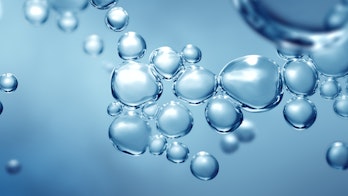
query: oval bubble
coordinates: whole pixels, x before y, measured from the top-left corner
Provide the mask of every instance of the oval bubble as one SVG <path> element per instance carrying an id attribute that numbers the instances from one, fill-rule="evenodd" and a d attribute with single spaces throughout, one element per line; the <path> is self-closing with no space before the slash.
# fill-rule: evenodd
<path id="1" fill-rule="evenodd" d="M 107 12 L 105 18 L 105 22 L 108 28 L 116 32 L 118 32 L 122 31 L 127 27 L 129 19 L 128 13 L 121 7 L 113 7 Z"/>
<path id="2" fill-rule="evenodd" d="M 66 12 L 61 13 L 59 17 L 58 16 L 57 24 L 60 30 L 62 30 L 64 32 L 71 32 L 75 31 L 78 27 L 79 22 L 77 17 L 76 16 L 73 12 L 66 11 Z"/>
<path id="3" fill-rule="evenodd" d="M 102 9 L 103 10 L 108 9 L 114 6 L 118 3 L 118 0 L 89 0 L 90 4 L 94 7 L 98 9 Z"/>
<path id="4" fill-rule="evenodd" d="M 182 50 L 181 53 L 183 60 L 188 63 L 192 64 L 197 63 L 201 60 L 202 56 L 202 53 L 200 49 L 196 46 L 191 44 L 187 44 Z"/>
<path id="5" fill-rule="evenodd" d="M 6 169 L 7 173 L 13 175 L 19 173 L 21 170 L 21 165 L 19 161 L 15 159 L 12 159 L 8 161 L 6 165 Z"/>
<path id="6" fill-rule="evenodd" d="M 150 136 L 149 148 L 149 152 L 154 155 L 162 155 L 164 151 L 165 151 L 167 146 L 167 142 L 166 138 L 163 135 L 157 134 L 151 137 Z"/>
<path id="7" fill-rule="evenodd" d="M 49 16 L 49 6 L 47 0 L 26 0 L 24 4 L 24 15 L 27 21 L 31 24 L 37 26 L 44 24 L 47 20 Z"/>
<path id="8" fill-rule="evenodd" d="M 5 73 L 0 76 L 0 90 L 1 90 L 8 93 L 16 90 L 18 86 L 18 81 L 16 77 L 11 73 Z"/>
<path id="9" fill-rule="evenodd" d="M 207 152 L 201 151 L 194 155 L 191 161 L 190 168 L 192 174 L 198 179 L 205 181 L 211 180 L 215 178 L 218 173 L 219 169 L 219 164 L 215 157 Z"/>
<path id="10" fill-rule="evenodd" d="M 103 52 L 104 48 L 104 44 L 102 40 L 98 35 L 94 34 L 93 34 L 89 36 L 85 39 L 85 40 L 83 44 L 83 49 L 86 54 L 92 56 L 97 56 L 101 54 Z"/>
<path id="11" fill-rule="evenodd" d="M 229 154 L 233 153 L 238 150 L 239 146 L 239 142 L 237 137 L 234 133 L 231 133 L 223 135 L 220 141 L 220 146 L 223 152 L 227 154 Z"/>
<path id="12" fill-rule="evenodd" d="M 332 143 L 328 149 L 326 155 L 326 159 L 329 166 L 335 169 L 342 170 L 346 170 L 348 167 L 348 147 L 346 143 L 341 142 L 337 141 L 337 142 Z"/>
<path id="13" fill-rule="evenodd" d="M 347 118 L 348 116 L 348 96 L 346 95 L 342 95 L 338 97 L 337 97 L 334 102 L 333 105 L 334 112 L 338 115 L 342 117 L 343 117 Z"/>
<path id="14" fill-rule="evenodd" d="M 120 37 L 118 41 L 118 54 L 121 59 L 126 60 L 134 60 L 139 59 L 143 57 L 146 51 L 146 43 L 143 37 L 139 34 L 135 32 L 127 32 Z"/>
<path id="15" fill-rule="evenodd" d="M 166 152 L 166 156 L 168 160 L 174 163 L 181 163 L 185 162 L 188 158 L 189 154 L 189 150 L 186 145 L 185 145 L 182 143 L 174 141 L 175 142 L 173 142 L 167 146 Z"/>
<path id="16" fill-rule="evenodd" d="M 115 102 L 110 103 L 107 108 L 107 111 L 108 115 L 109 115 L 114 117 L 119 115 L 119 113 L 120 115 L 123 109 L 123 105 L 119 102 L 117 101 L 113 101 Z"/>
<path id="17" fill-rule="evenodd" d="M 336 79 L 331 77 L 329 78 L 328 78 L 320 84 L 320 94 L 322 98 L 329 99 L 333 99 L 337 97 L 341 92 L 342 90 L 340 85 Z"/>

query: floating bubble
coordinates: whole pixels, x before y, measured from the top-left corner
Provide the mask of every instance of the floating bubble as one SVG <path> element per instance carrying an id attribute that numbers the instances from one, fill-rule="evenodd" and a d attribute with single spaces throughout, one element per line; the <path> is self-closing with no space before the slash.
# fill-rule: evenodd
<path id="1" fill-rule="evenodd" d="M 330 77 L 321 83 L 320 88 L 320 93 L 321 97 L 325 98 L 326 99 L 333 99 L 337 97 L 341 92 L 342 90 L 340 85 L 336 79 L 331 77 Z"/>
<path id="2" fill-rule="evenodd" d="M 256 129 L 253 122 L 249 120 L 245 119 L 243 119 L 243 121 L 239 127 L 233 132 L 236 136 L 238 138 L 239 142 L 247 143 L 253 141 L 255 137 L 255 129 Z"/>
<path id="3" fill-rule="evenodd" d="M 220 141 L 220 146 L 223 152 L 227 154 L 230 154 L 235 152 L 239 147 L 239 143 L 238 139 L 234 133 L 231 133 L 223 135 Z"/>
<path id="4" fill-rule="evenodd" d="M 201 151 L 194 155 L 193 157 L 190 165 L 191 173 L 197 178 L 204 181 L 207 181 L 212 179 L 215 178 L 218 173 L 219 169 L 219 165 L 218 162 L 214 156 L 206 152 L 202 151 Z"/>
<path id="5" fill-rule="evenodd" d="M 219 75 L 220 85 L 225 92 L 234 99 L 242 104 L 243 109 L 252 112 L 257 112 L 266 111 L 271 109 L 278 105 L 281 100 L 283 94 L 282 87 L 282 81 L 279 66 L 274 61 L 264 57 L 255 55 L 250 55 L 235 59 L 228 63 L 221 71 Z"/>
<path id="6" fill-rule="evenodd" d="M 337 97 L 334 102 L 333 104 L 333 108 L 336 114 L 342 117 L 348 117 L 348 96 L 346 95 L 342 95 L 338 97 Z"/>
<path id="7" fill-rule="evenodd" d="M 65 11 L 73 12 L 77 12 L 83 10 L 87 8 L 89 3 L 88 4 L 88 0 L 49 0 L 49 2 L 52 8 L 56 11 L 60 13 L 67 12 Z"/>
<path id="8" fill-rule="evenodd" d="M 118 3 L 118 0 L 89 0 L 90 4 L 96 8 L 99 9 L 108 9 L 114 6 Z"/>
<path id="9" fill-rule="evenodd" d="M 305 60 L 301 59 L 297 59 L 295 60 L 291 60 L 287 62 L 284 66 L 283 71 L 283 79 L 284 83 L 289 91 L 297 95 L 300 95 L 309 96 L 314 94 L 318 85 L 318 75 L 313 63 L 310 61 Z"/>
<path id="10" fill-rule="evenodd" d="M 142 110 L 143 115 L 149 119 L 154 119 L 157 115 L 159 108 L 158 104 L 154 101 L 150 101 L 148 102 L 147 102 L 143 105 Z"/>
<path id="11" fill-rule="evenodd" d="M 98 35 L 94 34 L 93 34 L 89 36 L 88 36 L 85 40 L 83 44 L 83 48 L 85 53 L 91 56 L 97 56 L 101 54 L 103 52 L 104 48 L 104 44 L 102 40 Z"/>
<path id="12" fill-rule="evenodd" d="M 143 57 L 146 51 L 146 43 L 143 37 L 137 33 L 135 32 L 127 32 L 120 37 L 118 41 L 118 53 L 119 57 L 125 60 L 134 60 L 139 59 Z"/>
<path id="13" fill-rule="evenodd" d="M 0 76 L 0 89 L 5 92 L 12 92 L 16 90 L 18 86 L 18 82 L 16 77 L 11 73 L 5 73 Z"/>
<path id="14" fill-rule="evenodd" d="M 220 133 L 226 133 L 231 132 L 238 128 L 242 122 L 243 120 L 243 114 L 237 105 L 232 102 L 229 97 L 221 95 L 218 95 L 209 100 L 205 109 L 205 116 L 207 121 L 210 126 Z"/>
<path id="15" fill-rule="evenodd" d="M 201 60 L 202 54 L 200 49 L 196 46 L 191 44 L 187 44 L 182 50 L 181 53 L 184 61 L 185 60 L 187 62 L 192 64 L 197 63 Z"/>
<path id="16" fill-rule="evenodd" d="M 182 144 L 183 143 L 177 142 L 175 141 L 168 145 L 166 151 L 166 156 L 168 160 L 174 163 L 181 163 L 185 162 L 188 158 L 189 154 L 189 150 L 186 145 Z"/>
<path id="17" fill-rule="evenodd" d="M 78 19 L 74 13 L 69 11 L 67 11 L 62 13 L 61 13 L 57 21 L 57 24 L 60 30 L 62 30 L 64 32 L 72 32 L 76 30 L 79 24 Z"/>
<path id="18" fill-rule="evenodd" d="M 326 158 L 327 162 L 332 168 L 342 170 L 346 170 L 348 167 L 348 145 L 342 142 L 333 142 L 328 149 L 326 154 Z"/>
<path id="19" fill-rule="evenodd" d="M 113 101 L 115 102 L 110 103 L 107 108 L 107 111 L 108 115 L 113 116 L 117 116 L 121 113 L 123 109 L 123 105 L 119 102 L 117 101 Z"/>
<path id="20" fill-rule="evenodd" d="M 47 20 L 49 16 L 49 6 L 47 0 L 26 0 L 24 4 L 24 15 L 27 21 L 33 25 L 38 26 L 44 24 Z"/>
<path id="21" fill-rule="evenodd" d="M 109 137 L 115 147 L 119 150 L 128 154 L 133 155 L 138 155 L 143 154 L 148 146 L 148 142 L 151 131 L 151 129 L 149 125 L 144 119 L 140 117 L 140 115 L 133 111 L 129 111 L 128 113 L 118 116 L 112 123 L 109 128 Z"/>
<path id="22" fill-rule="evenodd" d="M 19 173 L 21 169 L 21 165 L 19 161 L 15 159 L 12 159 L 8 161 L 6 165 L 6 170 L 8 174 L 13 174 L 11 175 Z"/>
<path id="23" fill-rule="evenodd" d="M 150 62 L 155 68 L 155 69 L 163 78 L 168 80 L 173 78 L 183 67 L 183 62 L 181 57 L 176 51 L 169 47 L 165 46 L 156 49 L 151 52 L 150 57 Z"/>
<path id="24" fill-rule="evenodd" d="M 121 7 L 113 7 L 106 13 L 105 20 L 107 27 L 114 31 L 118 32 L 122 31 L 127 27 L 129 19 L 128 13 Z"/>
<path id="25" fill-rule="evenodd" d="M 156 121 L 156 126 L 159 131 L 165 136 L 171 138 L 176 138 L 184 136 L 188 134 L 191 130 L 193 126 L 193 117 L 190 111 L 187 107 L 182 104 L 178 102 L 177 102 L 172 101 L 168 103 L 163 105 L 164 106 L 160 108 Z"/>
<path id="26" fill-rule="evenodd" d="M 213 96 L 216 90 L 218 84 L 216 78 L 215 74 L 208 70 L 200 66 L 193 65 L 189 67 L 186 67 L 185 69 L 174 82 L 173 87 L 173 91 L 176 97 L 185 101 L 191 104 L 198 104 L 202 103 L 206 100 Z"/>
<path id="27" fill-rule="evenodd" d="M 283 114 L 285 119 L 288 123 L 290 125 L 296 129 L 300 130 L 307 129 L 312 126 L 316 119 L 317 114 L 317 110 L 315 106 L 311 101 L 306 98 L 302 97 L 294 97 L 288 101 L 284 107 Z"/>
<path id="28" fill-rule="evenodd" d="M 113 70 L 112 75 L 111 82 L 111 86 L 112 94 L 115 99 L 128 106 L 134 107 L 138 107 L 146 102 L 151 101 L 155 101 L 161 96 L 162 92 L 162 84 L 159 77 L 153 74 L 152 68 L 148 65 L 133 61 L 126 61 L 118 68 Z"/>
<path id="29" fill-rule="evenodd" d="M 151 137 L 150 136 L 149 148 L 149 152 L 154 155 L 161 155 L 165 151 L 167 146 L 167 142 L 166 138 L 163 135 L 157 134 Z"/>

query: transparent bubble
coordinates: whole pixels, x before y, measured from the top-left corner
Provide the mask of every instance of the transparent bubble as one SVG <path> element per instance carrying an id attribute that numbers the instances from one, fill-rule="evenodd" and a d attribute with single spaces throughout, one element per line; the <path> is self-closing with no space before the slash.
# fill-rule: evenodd
<path id="1" fill-rule="evenodd" d="M 163 78 L 168 80 L 173 78 L 183 67 L 183 61 L 181 57 L 176 51 L 169 47 L 165 46 L 156 49 L 151 52 L 150 57 L 150 62 L 155 68 L 155 69 Z"/>
<path id="2" fill-rule="evenodd" d="M 167 146 L 166 152 L 166 156 L 168 160 L 174 163 L 181 163 L 185 162 L 188 158 L 189 154 L 189 150 L 187 146 L 182 143 L 174 141 L 175 142 L 173 142 Z"/>
<path id="3" fill-rule="evenodd" d="M 24 15 L 27 21 L 31 24 L 37 26 L 44 24 L 47 20 L 49 16 L 49 6 L 47 0 L 26 0 L 24 4 Z"/>
<path id="4" fill-rule="evenodd" d="M 93 34 L 89 36 L 88 36 L 85 40 L 83 44 L 83 48 L 85 53 L 91 56 L 97 56 L 101 54 L 102 53 L 104 49 L 104 45 L 103 41 L 98 35 L 94 34 Z"/>
<path id="5" fill-rule="evenodd" d="M 89 5 L 88 0 L 49 0 L 49 2 L 52 8 L 56 11 L 60 13 L 67 12 L 65 11 L 73 12 L 77 12 L 86 9 L 88 6 Z"/>
<path id="6" fill-rule="evenodd" d="M 121 151 L 131 155 L 138 155 L 143 154 L 148 146 L 149 137 L 151 133 L 151 129 L 148 123 L 137 113 L 133 111 L 129 111 L 129 112 L 121 115 L 116 118 L 112 123 L 109 128 L 109 137 L 115 147 L 116 148 Z"/>
<path id="7" fill-rule="evenodd" d="M 57 24 L 60 30 L 62 30 L 64 32 L 72 32 L 76 30 L 78 26 L 79 22 L 77 17 L 76 16 L 73 12 L 66 11 L 66 12 L 61 13 L 57 21 Z"/>
<path id="8" fill-rule="evenodd" d="M 187 107 L 182 104 L 178 102 L 176 102 L 172 101 L 168 103 L 163 105 L 160 109 L 156 120 L 156 124 L 157 128 L 161 133 L 167 137 L 172 138 L 176 138 L 184 136 L 188 134 L 191 130 L 193 126 L 193 117 L 190 111 Z"/>
<path id="9" fill-rule="evenodd" d="M 0 89 L 5 92 L 12 92 L 16 90 L 18 86 L 18 82 L 16 77 L 11 73 L 5 73 L 0 76 Z"/>
<path id="10" fill-rule="evenodd" d="M 114 31 L 118 32 L 122 31 L 127 27 L 129 19 L 128 13 L 121 7 L 113 7 L 106 13 L 105 20 L 107 27 Z"/>
<path id="11" fill-rule="evenodd" d="M 202 54 L 200 49 L 196 46 L 191 44 L 187 44 L 182 50 L 181 52 L 183 60 L 184 60 L 189 63 L 197 63 L 201 60 Z"/>
<path id="12" fill-rule="evenodd" d="M 327 151 L 326 156 L 327 163 L 333 168 L 341 170 L 346 170 L 348 167 L 348 147 L 346 143 L 340 142 L 338 141 L 331 144 Z"/>
<path id="13" fill-rule="evenodd" d="M 90 4 L 96 8 L 99 9 L 108 9 L 114 6 L 118 3 L 118 0 L 89 0 Z"/>
<path id="14" fill-rule="evenodd" d="M 301 59 L 297 59 L 295 60 L 291 60 L 287 62 L 284 66 L 283 71 L 283 79 L 284 83 L 289 91 L 297 95 L 300 95 L 309 96 L 314 94 L 318 85 L 318 81 L 319 81 L 317 72 L 312 61 L 309 61 Z"/>
<path id="15" fill-rule="evenodd" d="M 282 87 L 282 81 L 279 66 L 274 61 L 264 57 L 255 55 L 250 55 L 235 59 L 228 63 L 221 71 L 219 75 L 220 83 L 223 90 L 235 100 L 242 104 L 243 109 L 252 112 L 258 112 L 270 110 L 276 106 L 281 100 L 283 94 Z"/>
<path id="16" fill-rule="evenodd" d="M 120 102 L 116 101 L 115 101 L 111 103 L 110 103 L 107 108 L 107 111 L 108 115 L 112 116 L 115 117 L 113 116 L 118 116 L 122 111 L 123 110 L 123 106 Z"/>
<path id="17" fill-rule="evenodd" d="M 341 92 L 342 90 L 340 85 L 336 79 L 331 77 L 329 78 L 328 78 L 324 81 L 321 83 L 320 88 L 320 94 L 322 98 L 329 99 L 333 99 L 337 97 Z"/>
<path id="18" fill-rule="evenodd" d="M 174 82 L 173 87 L 173 92 L 177 98 L 184 100 L 191 104 L 198 104 L 202 103 L 214 95 L 218 84 L 216 78 L 215 74 L 208 70 L 200 66 L 193 65 L 185 68 L 185 69 Z"/>
<path id="19" fill-rule="evenodd" d="M 233 153 L 238 150 L 239 146 L 239 142 L 238 139 L 234 133 L 231 133 L 223 135 L 220 141 L 220 146 L 223 152 L 227 154 L 229 154 Z"/>
<path id="20" fill-rule="evenodd" d="M 134 107 L 138 107 L 145 103 L 145 102 L 158 100 L 162 93 L 162 84 L 159 77 L 153 74 L 152 68 L 148 65 L 133 61 L 126 61 L 118 68 L 113 70 L 112 75 L 111 82 L 111 86 L 112 94 L 115 99 L 128 106 Z"/>
<path id="21" fill-rule="evenodd" d="M 207 181 L 212 179 L 215 178 L 218 173 L 219 169 L 219 164 L 215 157 L 207 152 L 201 151 L 194 155 L 193 157 L 190 165 L 191 173 L 197 178 L 204 181 Z"/>
<path id="22" fill-rule="evenodd" d="M 167 146 L 167 142 L 166 138 L 163 135 L 157 134 L 151 137 L 150 136 L 149 148 L 149 152 L 154 155 L 162 155 L 164 151 L 165 151 Z"/>
<path id="23" fill-rule="evenodd" d="M 346 95 L 342 95 L 338 97 L 337 97 L 334 102 L 333 105 L 334 112 L 338 115 L 342 117 L 348 117 L 348 96 Z"/>
<path id="24" fill-rule="evenodd" d="M 317 110 L 315 105 L 309 100 L 307 98 L 299 97 L 294 97 L 288 101 L 284 107 L 283 114 L 285 119 L 288 123 L 290 125 L 296 129 L 299 130 L 307 129 L 312 126 L 316 119 L 317 114 Z"/>
<path id="25" fill-rule="evenodd" d="M 151 101 L 147 102 L 143 105 L 142 110 L 143 115 L 149 119 L 154 119 L 156 117 L 159 110 L 159 108 L 158 104 L 154 101 Z"/>
<path id="26" fill-rule="evenodd" d="M 205 116 L 207 121 L 210 126 L 220 133 L 224 133 L 231 132 L 233 131 L 239 127 L 243 120 L 243 114 L 237 105 L 232 102 L 229 97 L 221 95 L 218 95 L 209 100 L 209 101 L 206 106 L 205 111 Z"/>
<path id="27" fill-rule="evenodd" d="M 21 165 L 19 161 L 15 159 L 12 159 L 8 161 L 6 165 L 6 170 L 8 174 L 15 174 L 19 173 L 21 169 Z"/>
<path id="28" fill-rule="evenodd" d="M 256 128 L 253 122 L 249 120 L 245 119 L 243 119 L 243 121 L 239 127 L 233 132 L 236 136 L 238 138 L 239 142 L 247 143 L 253 141 L 255 137 L 255 130 Z"/>
<path id="29" fill-rule="evenodd" d="M 118 41 L 118 53 L 119 57 L 125 60 L 134 60 L 139 59 L 143 57 L 146 51 L 146 43 L 143 37 L 139 34 L 135 32 L 127 32 L 120 37 Z"/>

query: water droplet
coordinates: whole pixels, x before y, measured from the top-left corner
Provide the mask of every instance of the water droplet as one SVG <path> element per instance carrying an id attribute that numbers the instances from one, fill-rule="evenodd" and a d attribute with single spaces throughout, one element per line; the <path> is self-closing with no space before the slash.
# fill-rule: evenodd
<path id="1" fill-rule="evenodd" d="M 118 116 L 112 123 L 109 128 L 109 137 L 115 147 L 119 150 L 128 154 L 133 155 L 138 155 L 143 154 L 148 146 L 148 142 L 151 131 L 151 129 L 149 125 L 144 119 L 140 117 L 140 115 L 133 111 L 129 111 L 128 113 Z"/>
<path id="2" fill-rule="evenodd" d="M 346 95 L 342 95 L 338 97 L 337 97 L 334 102 L 333 104 L 333 108 L 336 114 L 342 117 L 348 117 L 348 96 Z"/>
<path id="3" fill-rule="evenodd" d="M 69 11 L 67 11 L 62 13 L 61 13 L 58 19 L 57 24 L 60 30 L 62 30 L 64 32 L 72 32 L 76 30 L 79 24 L 78 19 L 74 13 Z"/>
<path id="4" fill-rule="evenodd" d="M 183 62 L 181 57 L 176 51 L 169 47 L 165 46 L 156 49 L 151 52 L 150 57 L 150 63 L 151 65 L 152 63 L 155 68 L 155 69 L 163 78 L 168 80 L 173 78 L 183 67 Z"/>
<path id="5" fill-rule="evenodd" d="M 218 173 L 219 169 L 219 165 L 218 162 L 214 156 L 206 152 L 202 151 L 201 151 L 194 155 L 191 161 L 190 170 L 191 168 L 191 173 L 197 178 L 201 180 L 207 181 L 212 179 L 215 178 Z"/>
<path id="6" fill-rule="evenodd" d="M 118 32 L 122 31 L 127 27 L 129 19 L 128 13 L 121 7 L 113 7 L 106 13 L 105 20 L 107 27 L 114 31 Z"/>
<path id="7" fill-rule="evenodd" d="M 148 102 L 147 102 L 143 105 L 142 110 L 143 115 L 149 119 L 154 119 L 157 115 L 159 108 L 158 104 L 154 101 L 150 101 Z"/>
<path id="8" fill-rule="evenodd" d="M 127 32 L 120 37 L 118 41 L 118 53 L 119 57 L 125 60 L 134 60 L 139 59 L 143 57 L 146 51 L 146 43 L 143 37 L 139 34 L 135 32 Z"/>
<path id="9" fill-rule="evenodd" d="M 290 125 L 296 129 L 301 130 L 306 129 L 312 126 L 316 119 L 317 114 L 317 110 L 315 106 L 311 101 L 306 98 L 302 97 L 294 97 L 288 101 L 284 107 L 283 114 L 285 119 L 289 124 Z"/>
<path id="10" fill-rule="evenodd" d="M 83 48 L 85 53 L 92 56 L 96 56 L 100 55 L 103 51 L 104 49 L 104 45 L 102 40 L 98 35 L 94 34 L 93 34 L 89 36 L 88 36 L 85 40 L 83 44 Z"/>
<path id="11" fill-rule="evenodd" d="M 113 101 L 115 102 L 110 103 L 107 108 L 107 111 L 108 115 L 113 116 L 113 117 L 117 116 L 121 113 L 123 109 L 123 105 L 119 102 L 117 101 Z"/>
<path id="12" fill-rule="evenodd" d="M 148 65 L 133 61 L 125 61 L 120 67 L 116 69 L 112 72 L 111 85 L 112 94 L 117 100 L 126 105 L 133 107 L 138 107 L 146 102 L 151 101 L 155 101 L 161 96 L 162 92 L 162 84 L 159 77 L 153 74 L 152 68 Z"/>
<path id="13" fill-rule="evenodd" d="M 320 88 L 320 93 L 321 97 L 325 98 L 326 99 L 333 99 L 337 97 L 341 92 L 341 87 L 337 80 L 334 78 L 329 77 L 324 81 L 321 83 Z"/>
<path id="14" fill-rule="evenodd" d="M 176 97 L 185 101 L 191 104 L 198 104 L 202 103 L 214 95 L 215 91 L 217 87 L 217 82 L 215 74 L 208 70 L 200 66 L 193 65 L 186 68 L 179 76 L 174 82 L 173 87 L 173 91 Z"/>
<path id="15" fill-rule="evenodd" d="M 73 12 L 77 12 L 86 9 L 88 6 L 89 5 L 88 0 L 49 0 L 49 2 L 52 8 L 56 11 L 60 13 L 67 12 L 65 11 Z"/>
<path id="16" fill-rule="evenodd" d="M 205 116 L 207 121 L 210 126 L 220 133 L 225 133 L 234 131 L 235 129 L 239 127 L 243 120 L 243 114 L 237 105 L 232 102 L 229 97 L 220 95 L 218 95 L 209 100 L 205 109 Z"/>
<path id="17" fill-rule="evenodd" d="M 150 136 L 149 148 L 149 152 L 154 155 L 161 155 L 165 151 L 167 146 L 167 142 L 166 138 L 163 135 L 157 134 L 151 137 Z"/>
<path id="18" fill-rule="evenodd" d="M 346 170 L 348 167 L 348 145 L 342 142 L 335 142 L 331 144 L 327 151 L 326 156 L 327 163 L 333 168 L 341 170 Z"/>
<path id="19" fill-rule="evenodd" d="M 156 120 L 156 124 L 157 128 L 161 133 L 167 137 L 172 138 L 176 138 L 181 137 L 188 134 L 191 130 L 193 125 L 193 119 L 192 115 L 190 111 L 187 107 L 180 103 L 172 101 L 168 103 L 163 105 L 160 109 Z"/>
<path id="20" fill-rule="evenodd" d="M 295 60 L 291 60 L 287 62 L 284 66 L 283 71 L 283 77 L 284 83 L 289 91 L 297 95 L 300 95 L 309 96 L 314 94 L 318 85 L 318 75 L 315 69 L 314 64 L 310 61 L 305 60 L 301 59 L 297 59 Z"/>
<path id="21" fill-rule="evenodd" d="M 175 141 L 168 145 L 166 151 L 166 156 L 168 160 L 174 163 L 181 163 L 185 162 L 188 158 L 189 154 L 189 150 L 186 145 L 182 144 L 183 143 L 177 142 Z"/>
<path id="22" fill-rule="evenodd" d="M 247 143 L 253 141 L 255 137 L 255 127 L 253 122 L 249 120 L 245 119 L 243 119 L 243 121 L 239 127 L 233 132 L 236 136 L 238 138 L 239 142 Z"/>
<path id="23" fill-rule="evenodd" d="M 12 92 L 16 90 L 18 86 L 18 82 L 16 77 L 13 74 L 9 73 L 5 73 L 0 76 L 0 89 L 5 92 Z"/>
<path id="24" fill-rule="evenodd" d="M 26 0 L 24 4 L 24 15 L 27 21 L 33 25 L 39 26 L 40 25 L 44 24 L 47 20 L 49 16 L 49 6 L 47 0 Z"/>
<path id="25" fill-rule="evenodd" d="M 8 174 L 15 174 L 19 173 L 21 169 L 21 165 L 19 161 L 15 159 L 12 159 L 8 161 L 6 165 L 6 170 Z"/>
<path id="26" fill-rule="evenodd" d="M 239 147 L 239 143 L 238 139 L 234 133 L 230 133 L 228 134 L 222 135 L 221 141 L 220 142 L 220 146 L 222 150 L 224 153 L 229 154 L 234 153 Z"/>
<path id="27" fill-rule="evenodd" d="M 191 44 L 187 44 L 182 50 L 181 53 L 184 60 L 189 63 L 194 64 L 192 63 L 197 63 L 201 60 L 202 54 L 200 49 L 196 46 Z"/>
<path id="28" fill-rule="evenodd" d="M 278 65 L 274 61 L 264 57 L 255 55 L 250 55 L 248 56 L 240 57 L 228 63 L 222 70 L 219 75 L 220 80 L 220 84 L 223 90 L 234 99 L 242 104 L 243 109 L 252 112 L 258 112 L 270 110 L 276 106 L 281 100 L 283 94 L 282 89 L 282 81 Z"/>
<path id="29" fill-rule="evenodd" d="M 89 0 L 90 4 L 96 8 L 99 9 L 108 9 L 114 6 L 118 3 L 118 0 Z"/>

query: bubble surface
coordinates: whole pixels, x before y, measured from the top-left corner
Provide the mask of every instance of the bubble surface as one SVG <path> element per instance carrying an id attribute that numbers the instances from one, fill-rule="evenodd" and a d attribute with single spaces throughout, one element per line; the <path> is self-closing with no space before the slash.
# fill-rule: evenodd
<path id="1" fill-rule="evenodd" d="M 89 5 L 88 0 L 49 0 L 49 2 L 52 8 L 56 11 L 60 13 L 68 11 L 69 12 L 77 12 L 86 9 L 88 6 Z"/>
<path id="2" fill-rule="evenodd" d="M 164 151 L 165 151 L 167 146 L 167 142 L 166 138 L 163 135 L 157 134 L 151 137 L 150 136 L 149 148 L 149 152 L 154 155 L 162 155 Z"/>
<path id="3" fill-rule="evenodd" d="M 173 142 L 167 146 L 166 152 L 166 156 L 168 160 L 174 163 L 181 163 L 185 162 L 188 158 L 189 154 L 189 150 L 187 146 L 182 143 L 174 141 L 175 142 Z"/>
<path id="4" fill-rule="evenodd" d="M 184 61 L 192 64 L 197 63 L 201 60 L 202 57 L 202 53 L 200 49 L 196 46 L 191 44 L 188 44 L 182 49 L 181 54 L 182 56 Z"/>
<path id="5" fill-rule="evenodd" d="M 7 173 L 13 175 L 19 173 L 21 169 L 21 165 L 19 161 L 15 159 L 12 159 L 8 161 L 6 165 L 6 169 Z"/>
<path id="6" fill-rule="evenodd" d="M 166 46 L 163 46 L 152 51 L 149 58 L 150 60 L 150 64 L 152 64 L 157 72 L 165 79 L 169 80 L 176 76 L 176 75 L 183 67 L 183 61 L 181 57 L 175 50 L 170 47 Z"/>
<path id="7" fill-rule="evenodd" d="M 119 32 L 124 30 L 127 26 L 129 21 L 129 17 L 127 12 L 126 11 L 126 10 L 121 7 L 113 7 L 107 12 L 105 18 L 105 22 L 108 28 L 114 31 Z"/>
<path id="8" fill-rule="evenodd" d="M 334 112 L 338 115 L 342 117 L 346 117 L 347 119 L 348 115 L 348 96 L 346 95 L 342 95 L 338 97 L 337 97 L 334 102 L 333 105 Z"/>
<path id="9" fill-rule="evenodd" d="M 326 155 L 326 159 L 329 166 L 335 169 L 342 170 L 346 170 L 348 167 L 348 147 L 346 143 L 341 142 L 337 141 L 337 142 L 332 143 L 328 149 Z"/>
<path id="10" fill-rule="evenodd" d="M 84 52 L 88 55 L 92 56 L 96 56 L 100 55 L 103 51 L 104 49 L 104 45 L 103 41 L 98 35 L 94 34 L 93 34 L 89 36 L 84 40 L 83 46 Z"/>
<path id="11" fill-rule="evenodd" d="M 26 0 L 24 4 L 24 15 L 27 21 L 31 24 L 37 26 L 44 24 L 47 20 L 49 16 L 49 6 L 47 0 Z"/>
<path id="12" fill-rule="evenodd" d="M 150 102 L 147 102 L 143 105 L 142 110 L 143 115 L 149 119 L 153 119 L 156 118 L 157 115 L 159 110 L 159 106 L 158 106 L 157 102 L 153 101 L 148 101 Z"/>
<path id="13" fill-rule="evenodd" d="M 103 10 L 108 9 L 114 6 L 118 3 L 118 0 L 89 0 L 90 4 L 94 7 L 98 9 L 102 9 Z"/>
<path id="14" fill-rule="evenodd" d="M 116 101 L 112 102 L 108 105 L 107 110 L 108 115 L 112 116 L 115 117 L 113 116 L 118 116 L 122 111 L 123 110 L 123 106 L 120 102 Z"/>
<path id="15" fill-rule="evenodd" d="M 197 178 L 201 180 L 206 181 L 211 180 L 215 178 L 219 171 L 219 164 L 215 157 L 207 152 L 201 151 L 194 155 L 193 157 L 190 165 L 191 173 Z"/>
<path id="16" fill-rule="evenodd" d="M 118 41 L 118 53 L 119 57 L 125 60 L 134 60 L 139 59 L 143 57 L 146 51 L 146 43 L 143 37 L 139 34 L 135 32 L 127 32 L 120 37 Z"/>
<path id="17" fill-rule="evenodd" d="M 67 11 L 62 13 L 61 13 L 59 17 L 58 16 L 57 24 L 60 30 L 62 30 L 64 32 L 71 32 L 75 31 L 78 27 L 79 22 L 78 19 L 74 13 L 69 11 Z"/>
<path id="18" fill-rule="evenodd" d="M 337 97 L 341 92 L 342 90 L 340 85 L 336 79 L 331 77 L 329 78 L 328 78 L 320 84 L 320 89 L 319 87 L 321 97 L 327 99 L 333 99 Z"/>
<path id="19" fill-rule="evenodd" d="M 5 73 L 0 76 L 0 89 L 5 92 L 10 93 L 8 92 L 12 92 L 16 90 L 18 86 L 18 82 L 16 76 L 11 73 Z"/>
<path id="20" fill-rule="evenodd" d="M 239 127 L 233 132 L 236 136 L 238 138 L 239 142 L 246 143 L 253 141 L 255 137 L 256 132 L 255 134 L 256 127 L 253 122 L 247 119 L 243 119 L 243 121 Z"/>
<path id="21" fill-rule="evenodd" d="M 223 135 L 220 141 L 220 146 L 223 152 L 227 154 L 229 154 L 233 153 L 238 150 L 239 146 L 239 142 L 238 139 L 234 133 L 229 133 L 231 134 L 227 134 Z"/>

